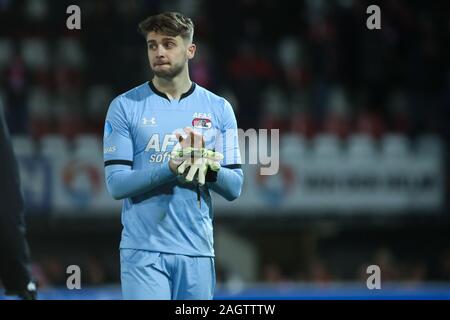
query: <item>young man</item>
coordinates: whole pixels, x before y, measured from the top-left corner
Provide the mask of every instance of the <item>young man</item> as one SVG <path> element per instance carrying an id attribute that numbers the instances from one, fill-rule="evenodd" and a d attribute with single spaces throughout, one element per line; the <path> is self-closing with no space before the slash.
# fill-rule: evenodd
<path id="1" fill-rule="evenodd" d="M 192 20 L 180 14 L 171 12 L 149 17 L 138 25 L 146 39 L 149 63 L 154 75 L 153 79 L 115 98 L 110 105 L 105 123 L 104 146 L 105 173 L 108 191 L 116 199 L 123 199 L 122 219 L 123 229 L 120 246 L 122 291 L 124 299 L 212 299 L 215 286 L 215 275 L 213 237 L 213 210 L 210 192 L 212 190 L 231 201 L 239 197 L 243 182 L 235 116 L 232 107 L 226 100 L 190 81 L 187 62 L 195 56 L 196 46 L 192 43 L 194 28 Z"/>
<path id="2" fill-rule="evenodd" d="M 20 188 L 20 182 L 19 173 L 10 138 L 1 103 L 0 105 L 0 203 L 3 205 L 0 209 L 0 280 L 3 284 L 6 290 L 6 295 L 16 295 L 25 300 L 35 300 L 37 295 L 36 286 L 31 277 L 31 263 L 29 247 L 25 235 L 24 206 L 22 194 Z"/>

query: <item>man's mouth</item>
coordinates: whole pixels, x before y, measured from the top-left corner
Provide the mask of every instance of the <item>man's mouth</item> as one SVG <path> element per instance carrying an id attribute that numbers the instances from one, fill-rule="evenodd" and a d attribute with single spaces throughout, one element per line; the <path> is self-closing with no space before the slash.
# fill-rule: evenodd
<path id="1" fill-rule="evenodd" d="M 169 65 L 169 63 L 167 62 L 163 63 L 156 63 L 155 66 Z"/>

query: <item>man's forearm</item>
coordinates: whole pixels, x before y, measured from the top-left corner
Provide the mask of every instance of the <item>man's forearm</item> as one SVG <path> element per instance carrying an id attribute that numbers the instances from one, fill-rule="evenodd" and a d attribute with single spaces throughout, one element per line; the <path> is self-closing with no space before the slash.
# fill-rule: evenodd
<path id="1" fill-rule="evenodd" d="M 224 167 L 220 169 L 217 175 L 217 182 L 208 182 L 208 187 L 226 199 L 230 201 L 237 199 L 240 195 L 242 190 L 243 180 L 243 173 L 242 169 L 231 169 Z"/>
<path id="2" fill-rule="evenodd" d="M 165 162 L 160 165 L 148 169 L 138 170 L 129 170 L 120 165 L 116 165 L 110 166 L 105 168 L 107 189 L 114 199 L 118 200 L 139 195 L 140 194 L 147 192 L 157 187 L 170 181 L 176 177 L 169 167 L 169 163 Z"/>

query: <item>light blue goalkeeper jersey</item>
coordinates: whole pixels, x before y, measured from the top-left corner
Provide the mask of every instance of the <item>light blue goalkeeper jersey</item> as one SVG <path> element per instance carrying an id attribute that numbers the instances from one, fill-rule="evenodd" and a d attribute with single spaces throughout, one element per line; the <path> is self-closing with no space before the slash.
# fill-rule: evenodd
<path id="1" fill-rule="evenodd" d="M 170 100 L 165 94 L 158 91 L 150 81 L 116 97 L 110 105 L 105 122 L 104 141 L 104 154 L 106 182 L 109 193 L 116 199 L 123 199 L 122 218 L 123 227 L 120 248 L 138 249 L 194 256 L 214 256 L 213 239 L 213 206 L 210 191 L 215 191 L 230 201 L 239 197 L 243 182 L 236 119 L 231 105 L 224 99 L 193 83 L 189 91 L 183 94 L 180 99 Z M 217 181 L 207 183 L 201 187 L 185 183 L 169 169 L 170 152 L 177 143 L 175 132 L 183 133 L 184 127 L 190 127 L 205 136 L 206 147 L 224 153 L 224 159 L 221 163 L 222 167 L 217 176 Z"/>

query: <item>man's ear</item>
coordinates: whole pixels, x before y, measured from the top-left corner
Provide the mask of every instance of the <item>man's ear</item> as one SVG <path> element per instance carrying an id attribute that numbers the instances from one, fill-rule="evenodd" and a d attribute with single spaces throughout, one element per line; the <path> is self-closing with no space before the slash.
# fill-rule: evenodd
<path id="1" fill-rule="evenodd" d="M 194 58 L 196 50 L 196 45 L 192 43 L 188 45 L 187 51 L 187 55 L 188 59 L 190 59 Z"/>

